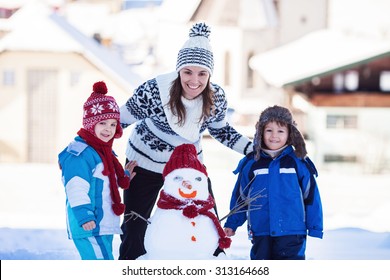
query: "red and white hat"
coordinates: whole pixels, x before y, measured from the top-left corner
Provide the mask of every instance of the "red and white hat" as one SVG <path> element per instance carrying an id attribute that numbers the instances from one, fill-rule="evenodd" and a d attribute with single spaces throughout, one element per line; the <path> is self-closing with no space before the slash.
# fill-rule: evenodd
<path id="1" fill-rule="evenodd" d="M 108 91 L 106 85 L 103 81 L 98 81 L 93 86 L 93 91 L 90 96 L 84 104 L 83 127 L 88 131 L 94 135 L 94 129 L 96 124 L 104 120 L 111 119 L 116 119 L 118 123 L 115 134 L 114 138 L 119 138 L 123 135 L 123 131 L 120 125 L 120 115 L 119 108 L 114 97 L 106 95 Z"/>
<path id="2" fill-rule="evenodd" d="M 165 166 L 162 174 L 164 178 L 170 173 L 174 170 L 182 168 L 188 168 L 195 169 L 203 173 L 208 176 L 205 166 L 202 164 L 198 158 L 196 149 L 194 145 L 190 144 L 183 144 L 176 147 L 173 152 L 170 158 Z"/>

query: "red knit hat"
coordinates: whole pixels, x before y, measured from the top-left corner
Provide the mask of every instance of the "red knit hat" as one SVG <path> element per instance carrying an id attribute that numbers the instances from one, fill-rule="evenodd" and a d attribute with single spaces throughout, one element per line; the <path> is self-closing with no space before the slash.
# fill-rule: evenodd
<path id="1" fill-rule="evenodd" d="M 202 163 L 198 160 L 197 153 L 195 146 L 191 144 L 183 144 L 176 147 L 173 152 L 169 160 L 165 166 L 162 174 L 164 178 L 175 169 L 188 168 L 195 169 L 203 173 L 208 176 L 206 169 Z"/>
<path id="2" fill-rule="evenodd" d="M 86 130 L 95 135 L 94 130 L 96 124 L 104 120 L 111 119 L 116 119 L 118 123 L 116 129 L 115 138 L 119 138 L 123 135 L 123 131 L 120 125 L 120 118 L 119 107 L 113 97 L 106 95 L 107 91 L 106 84 L 102 81 L 98 81 L 93 86 L 93 91 L 90 96 L 84 104 L 84 108 L 83 125 Z"/>

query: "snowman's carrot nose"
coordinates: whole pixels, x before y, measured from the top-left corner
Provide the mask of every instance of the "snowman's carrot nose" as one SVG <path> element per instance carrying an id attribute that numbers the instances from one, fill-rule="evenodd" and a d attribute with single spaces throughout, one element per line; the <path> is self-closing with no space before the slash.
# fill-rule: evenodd
<path id="1" fill-rule="evenodd" d="M 183 187 L 190 189 L 192 189 L 192 186 L 190 182 L 188 181 L 183 181 L 182 184 Z"/>

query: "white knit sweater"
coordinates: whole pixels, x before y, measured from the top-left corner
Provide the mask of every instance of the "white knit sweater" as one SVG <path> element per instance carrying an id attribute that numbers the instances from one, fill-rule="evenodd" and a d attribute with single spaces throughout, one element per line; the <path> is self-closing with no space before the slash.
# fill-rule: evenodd
<path id="1" fill-rule="evenodd" d="M 182 126 L 177 125 L 177 117 L 173 115 L 170 109 L 167 105 L 169 98 L 169 90 L 174 79 L 177 79 L 177 72 L 160 75 L 153 79 L 147 81 L 138 87 L 133 94 L 128 100 L 120 109 L 122 127 L 125 128 L 133 124 L 135 124 L 130 134 L 127 146 L 126 155 L 129 160 L 137 160 L 138 166 L 154 172 L 162 173 L 164 166 L 169 159 L 175 147 L 185 143 L 194 144 L 198 152 L 199 160 L 203 160 L 201 141 L 203 132 L 207 129 L 214 138 L 226 146 L 240 153 L 245 155 L 253 150 L 253 145 L 249 138 L 245 137 L 239 133 L 232 127 L 228 123 L 226 118 L 227 102 L 224 91 L 217 84 L 212 84 L 214 91 L 214 97 L 215 113 L 208 118 L 199 123 L 202 107 L 202 98 L 197 98 L 192 100 L 182 99 L 184 105 L 186 109 L 186 123 Z"/>

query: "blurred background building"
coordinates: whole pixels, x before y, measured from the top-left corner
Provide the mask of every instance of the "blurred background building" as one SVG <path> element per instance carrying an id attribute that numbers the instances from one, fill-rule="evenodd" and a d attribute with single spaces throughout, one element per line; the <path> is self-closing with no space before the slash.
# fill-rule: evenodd
<path id="1" fill-rule="evenodd" d="M 70 1 L 62 0 L 0 0 L 0 116 L 3 121 L 3 132 L 0 136 L 0 162 L 32 162 L 55 163 L 59 151 L 66 145 L 81 126 L 83 103 L 92 91 L 92 84 L 99 79 L 106 82 L 110 93 L 122 105 L 139 84 L 157 74 L 175 70 L 177 52 L 188 37 L 188 31 L 194 22 L 204 21 L 211 26 L 210 38 L 214 53 L 215 69 L 212 80 L 224 88 L 228 96 L 230 120 L 240 131 L 251 137 L 260 112 L 269 105 L 278 104 L 289 107 L 295 115 L 299 128 L 306 137 L 310 154 L 319 168 L 356 172 L 381 173 L 390 171 L 390 128 L 385 121 L 390 119 L 390 11 L 390 1 L 382 0 L 164 0 L 157 1 L 89 0 Z M 124 151 L 125 138 L 117 146 Z"/>

